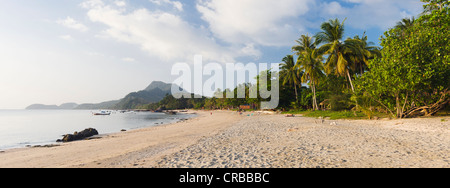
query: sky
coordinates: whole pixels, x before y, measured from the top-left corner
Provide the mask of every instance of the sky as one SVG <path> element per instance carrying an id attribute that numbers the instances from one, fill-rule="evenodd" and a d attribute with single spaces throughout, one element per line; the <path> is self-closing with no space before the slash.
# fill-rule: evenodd
<path id="1" fill-rule="evenodd" d="M 422 3 L 418 0 L 232 0 L 33 0 L 0 0 L 0 81 L 0 109 L 22 109 L 34 103 L 57 105 L 68 102 L 83 103 L 94 103 L 119 99 L 131 92 L 142 90 L 153 81 L 173 82 L 176 78 L 171 73 L 172 65 L 180 62 L 193 63 L 195 54 L 202 55 L 204 63 L 279 63 L 284 56 L 292 53 L 291 48 L 303 33 L 311 36 L 320 31 L 320 23 L 337 18 L 345 20 L 345 38 L 366 33 L 371 41 L 378 45 L 380 36 L 403 18 L 417 16 L 422 10 Z"/>

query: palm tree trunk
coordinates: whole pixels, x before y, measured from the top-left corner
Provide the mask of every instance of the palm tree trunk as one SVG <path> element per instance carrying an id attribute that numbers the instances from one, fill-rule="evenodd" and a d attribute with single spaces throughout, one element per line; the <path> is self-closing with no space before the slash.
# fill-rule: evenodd
<path id="1" fill-rule="evenodd" d="M 296 98 L 296 103 L 298 103 L 298 95 L 297 86 L 295 85 L 298 85 L 294 83 L 295 92 Z"/>
<path id="2" fill-rule="evenodd" d="M 354 94 L 355 91 L 352 81 L 349 71 L 350 70 L 347 70 L 347 74 L 351 87 L 351 88 Z"/>
<path id="3" fill-rule="evenodd" d="M 360 64 L 360 76 L 364 75 L 363 74 L 363 65 L 365 64 L 361 63 Z"/>
<path id="4" fill-rule="evenodd" d="M 312 83 L 313 97 L 313 108 L 314 112 L 316 110 L 318 110 L 318 108 L 316 96 L 316 90 L 314 81 L 314 79 Z"/>

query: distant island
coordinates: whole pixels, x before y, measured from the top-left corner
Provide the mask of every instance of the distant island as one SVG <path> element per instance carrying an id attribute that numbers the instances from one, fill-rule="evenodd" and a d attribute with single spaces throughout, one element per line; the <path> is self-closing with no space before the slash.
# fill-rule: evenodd
<path id="1" fill-rule="evenodd" d="M 108 101 L 94 104 L 92 103 L 79 104 L 73 103 L 66 103 L 59 105 L 33 104 L 25 108 L 28 110 L 80 110 L 103 109 L 134 109 L 140 106 L 145 105 L 151 103 L 156 103 L 160 101 L 167 95 L 171 93 L 172 84 L 165 83 L 160 81 L 153 81 L 148 87 L 143 90 L 137 92 L 133 92 L 127 95 L 123 98 L 118 100 Z M 179 89 L 182 91 L 184 89 Z"/>
<path id="2" fill-rule="evenodd" d="M 73 109 L 79 106 L 78 104 L 74 103 L 65 103 L 58 106 L 56 105 L 50 105 L 38 104 L 34 104 L 27 107 L 26 109 L 30 110 L 37 109 L 47 109 L 51 110 L 56 109 Z"/>

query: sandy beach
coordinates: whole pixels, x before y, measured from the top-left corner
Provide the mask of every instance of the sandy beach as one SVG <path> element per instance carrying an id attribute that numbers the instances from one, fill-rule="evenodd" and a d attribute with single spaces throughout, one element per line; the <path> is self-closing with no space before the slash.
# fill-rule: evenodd
<path id="1" fill-rule="evenodd" d="M 146 128 L 113 134 L 107 135 L 100 139 L 67 143 L 61 144 L 60 146 L 47 148 L 30 148 L 14 149 L 0 152 L 0 168 L 4 167 L 35 168 L 47 167 L 66 168 L 84 168 L 97 167 L 114 168 L 141 167 L 143 163 L 151 162 L 164 156 L 181 150 L 198 142 L 201 138 L 212 136 L 228 128 L 243 118 L 238 115 L 228 112 L 214 112 L 212 117 L 209 112 L 204 112 L 198 111 L 198 117 L 174 124 Z"/>
<path id="2" fill-rule="evenodd" d="M 108 135 L 100 139 L 67 143 L 56 147 L 46 148 L 32 148 L 16 149 L 0 152 L 0 167 L 67 167 L 84 168 L 88 167 L 113 168 L 133 167 L 132 168 L 280 168 L 335 168 L 356 167 L 369 168 L 373 167 L 390 168 L 415 167 L 450 168 L 450 118 L 427 118 L 396 120 L 325 120 L 323 123 L 312 118 L 299 117 L 287 118 L 282 115 L 268 115 L 240 116 L 236 112 L 220 111 L 215 111 L 212 116 L 209 112 L 198 112 L 199 116 L 184 122 Z"/>

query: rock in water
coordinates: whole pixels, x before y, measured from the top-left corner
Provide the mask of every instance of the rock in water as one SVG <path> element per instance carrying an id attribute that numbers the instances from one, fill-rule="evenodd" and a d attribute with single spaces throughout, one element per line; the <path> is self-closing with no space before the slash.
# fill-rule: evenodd
<path id="1" fill-rule="evenodd" d="M 80 132 L 76 132 L 73 134 L 68 134 L 63 136 L 63 139 L 58 139 L 57 142 L 70 142 L 80 140 L 82 140 L 86 138 L 94 136 L 99 134 L 97 130 L 93 128 L 89 128 Z"/>

